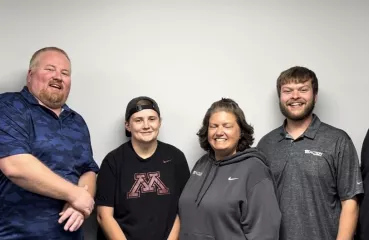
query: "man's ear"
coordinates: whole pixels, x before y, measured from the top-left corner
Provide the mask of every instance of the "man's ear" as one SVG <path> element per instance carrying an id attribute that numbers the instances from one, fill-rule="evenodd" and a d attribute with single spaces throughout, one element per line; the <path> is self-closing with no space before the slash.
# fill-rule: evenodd
<path id="1" fill-rule="evenodd" d="M 27 75 L 27 83 L 30 83 L 31 79 L 33 74 L 32 69 L 29 69 Z"/>

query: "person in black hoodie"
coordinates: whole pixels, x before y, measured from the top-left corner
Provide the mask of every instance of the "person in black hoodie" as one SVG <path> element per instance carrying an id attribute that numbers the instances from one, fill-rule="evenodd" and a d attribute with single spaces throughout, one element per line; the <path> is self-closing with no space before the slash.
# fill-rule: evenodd
<path id="1" fill-rule="evenodd" d="M 196 162 L 189 179 L 181 195 L 179 202 L 179 215 L 181 223 L 180 230 L 180 240 L 210 240 L 214 239 L 221 240 L 278 240 L 281 217 L 271 172 L 265 162 L 265 158 L 261 152 L 251 146 L 253 142 L 253 127 L 247 123 L 243 112 L 235 101 L 223 98 L 219 101 L 213 103 L 205 115 L 202 126 L 198 133 L 200 144 L 207 153 Z"/>

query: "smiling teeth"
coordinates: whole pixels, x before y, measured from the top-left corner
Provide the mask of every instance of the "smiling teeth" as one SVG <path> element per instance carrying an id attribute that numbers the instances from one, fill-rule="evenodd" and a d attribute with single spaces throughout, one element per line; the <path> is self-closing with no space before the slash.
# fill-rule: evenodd
<path id="1" fill-rule="evenodd" d="M 52 87 L 54 87 L 60 89 L 61 89 L 61 86 L 53 84 L 49 85 Z"/>
<path id="2" fill-rule="evenodd" d="M 215 141 L 222 141 L 222 142 L 226 140 L 227 139 L 215 139 Z"/>

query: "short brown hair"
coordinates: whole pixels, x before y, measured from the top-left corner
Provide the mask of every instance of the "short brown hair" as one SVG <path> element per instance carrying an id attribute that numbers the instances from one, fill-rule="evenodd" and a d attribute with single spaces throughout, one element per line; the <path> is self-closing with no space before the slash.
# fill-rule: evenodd
<path id="1" fill-rule="evenodd" d="M 304 83 L 307 81 L 311 80 L 312 82 L 313 93 L 315 97 L 316 96 L 318 92 L 318 80 L 314 72 L 311 70 L 307 68 L 299 66 L 295 66 L 286 70 L 281 73 L 277 80 L 277 89 L 278 97 L 280 97 L 281 87 L 283 85 L 289 83 Z"/>
<path id="2" fill-rule="evenodd" d="M 234 100 L 227 98 L 222 98 L 221 100 L 214 102 L 211 106 L 207 111 L 205 115 L 202 123 L 202 127 L 200 129 L 197 134 L 199 138 L 200 146 L 206 151 L 213 151 L 208 141 L 208 133 L 209 121 L 212 114 L 219 111 L 223 111 L 235 114 L 236 119 L 241 131 L 241 136 L 237 146 L 237 151 L 242 151 L 248 148 L 250 148 L 253 143 L 254 139 L 253 135 L 254 131 L 253 127 L 246 122 L 245 116 L 242 110 Z"/>
<path id="3" fill-rule="evenodd" d="M 63 50 L 59 48 L 55 47 L 46 47 L 41 49 L 40 49 L 35 52 L 32 56 L 30 61 L 29 68 L 30 69 L 34 68 L 37 64 L 37 58 L 41 53 L 49 51 L 54 51 L 58 52 L 62 54 L 71 62 L 69 57 L 67 53 Z"/>

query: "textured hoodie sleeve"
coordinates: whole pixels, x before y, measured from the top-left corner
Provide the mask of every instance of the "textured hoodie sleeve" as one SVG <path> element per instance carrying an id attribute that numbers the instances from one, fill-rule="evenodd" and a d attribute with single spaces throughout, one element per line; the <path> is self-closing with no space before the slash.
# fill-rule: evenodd
<path id="1" fill-rule="evenodd" d="M 271 179 L 267 178 L 259 182 L 252 188 L 247 192 L 247 201 L 242 205 L 241 225 L 245 234 L 246 238 L 249 240 L 279 240 L 279 231 L 281 219 L 281 214 L 275 192 L 273 183 Z"/>

